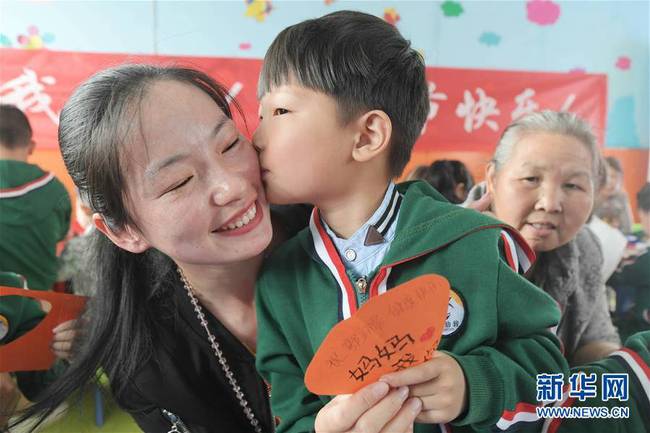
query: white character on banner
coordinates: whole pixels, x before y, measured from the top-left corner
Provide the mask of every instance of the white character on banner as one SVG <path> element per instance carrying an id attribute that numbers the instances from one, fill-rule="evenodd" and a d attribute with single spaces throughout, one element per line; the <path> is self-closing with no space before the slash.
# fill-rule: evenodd
<path id="1" fill-rule="evenodd" d="M 237 80 L 230 88 L 228 92 L 228 95 L 226 95 L 226 100 L 229 104 L 232 100 L 236 98 L 243 88 L 243 84 Z"/>
<path id="2" fill-rule="evenodd" d="M 500 110 L 496 108 L 496 101 L 494 98 L 487 96 L 483 89 L 477 87 L 476 92 L 479 99 L 475 101 L 471 93 L 467 90 L 464 91 L 464 102 L 459 103 L 456 109 L 456 115 L 464 119 L 464 130 L 469 133 L 482 127 L 484 124 L 494 131 L 497 131 L 499 127 L 497 121 L 488 118 L 492 116 L 500 115 Z"/>
<path id="3" fill-rule="evenodd" d="M 514 98 L 517 105 L 511 113 L 511 119 L 515 120 L 522 116 L 533 112 L 539 110 L 539 105 L 532 99 L 535 95 L 535 90 L 530 88 L 526 88 L 523 92 L 518 95 Z"/>
<path id="4" fill-rule="evenodd" d="M 447 95 L 441 92 L 436 92 L 436 85 L 433 81 L 428 81 L 429 110 L 426 121 L 421 131 L 421 135 L 426 132 L 427 125 L 429 121 L 433 120 L 436 116 L 438 112 L 439 108 L 439 103 L 436 101 L 445 101 L 448 99 Z"/>
<path id="5" fill-rule="evenodd" d="M 59 125 L 59 114 L 54 112 L 50 106 L 52 100 L 51 96 L 45 92 L 46 86 L 51 86 L 56 83 L 56 79 L 51 76 L 43 76 L 40 79 L 34 70 L 25 67 L 21 75 L 0 85 L 0 103 L 15 105 L 24 112 L 41 113 L 45 113 L 55 125 Z"/>
<path id="6" fill-rule="evenodd" d="M 560 111 L 564 112 L 565 111 L 569 111 L 572 105 L 576 98 L 576 94 L 572 93 L 567 96 L 567 97 L 565 101 L 561 107 L 560 106 Z"/>

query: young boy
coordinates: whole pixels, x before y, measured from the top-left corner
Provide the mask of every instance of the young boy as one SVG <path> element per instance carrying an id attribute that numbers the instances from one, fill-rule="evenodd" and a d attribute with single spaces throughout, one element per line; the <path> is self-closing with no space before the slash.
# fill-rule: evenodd
<path id="1" fill-rule="evenodd" d="M 452 286 L 448 322 L 436 355 L 418 371 L 436 371 L 411 383 L 394 383 L 404 379 L 386 378 L 392 386 L 412 385 L 410 394 L 423 400 L 416 431 L 438 431 L 438 427 L 427 423 L 453 422 L 455 432 L 522 427 L 535 414 L 537 373 L 566 372 L 566 364 L 550 328 L 557 324 L 560 314 L 553 300 L 510 268 L 519 268 L 514 250 L 523 251 L 497 222 L 478 213 L 453 206 L 423 181 L 396 186 L 391 180 L 402 172 L 428 113 L 429 104 L 423 59 L 393 26 L 373 16 L 346 10 L 291 26 L 279 34 L 266 54 L 259 87 L 261 123 L 253 139 L 260 152 L 262 175 L 271 203 L 311 203 L 315 205 L 309 226 L 271 255 L 258 282 L 258 328 L 257 367 L 272 386 L 271 408 L 280 419 L 278 432 L 304 432 L 314 430 L 315 415 L 330 399 L 310 394 L 303 382 L 304 371 L 330 329 L 339 321 L 349 317 L 368 299 L 423 274 L 436 273 L 445 276 Z M 512 252 L 506 255 L 511 266 L 499 254 L 500 248 Z"/>

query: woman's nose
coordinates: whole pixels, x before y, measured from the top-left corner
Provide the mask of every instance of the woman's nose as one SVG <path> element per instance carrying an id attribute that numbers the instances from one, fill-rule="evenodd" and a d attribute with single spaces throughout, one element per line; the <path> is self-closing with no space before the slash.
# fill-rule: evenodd
<path id="1" fill-rule="evenodd" d="M 550 213 L 556 213 L 562 211 L 563 198 L 563 194 L 561 188 L 553 186 L 546 186 L 542 188 L 541 187 L 536 207 L 539 210 L 543 210 Z"/>
<path id="2" fill-rule="evenodd" d="M 238 200 L 246 198 L 248 183 L 242 173 L 234 172 L 222 169 L 219 174 L 212 177 L 211 184 L 211 201 L 217 206 L 225 206 Z"/>

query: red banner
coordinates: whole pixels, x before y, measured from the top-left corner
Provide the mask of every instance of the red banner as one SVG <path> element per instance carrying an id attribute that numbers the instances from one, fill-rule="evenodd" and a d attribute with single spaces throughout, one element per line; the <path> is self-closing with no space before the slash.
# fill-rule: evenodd
<path id="1" fill-rule="evenodd" d="M 491 152 L 503 128 L 514 119 L 527 112 L 543 109 L 575 111 L 592 125 L 602 145 L 604 137 L 606 114 L 606 78 L 605 74 L 563 73 L 545 73 L 522 71 L 501 71 L 428 67 L 430 109 L 428 121 L 416 146 L 416 151 L 446 150 Z M 160 64 L 174 64 L 199 68 L 208 73 L 226 86 L 241 104 L 251 134 L 257 124 L 257 107 L 256 90 L 262 60 L 196 57 L 144 56 L 134 55 L 0 49 L 0 102 L 15 104 L 29 115 L 39 148 L 57 148 L 58 115 L 64 103 L 75 87 L 95 72 L 108 67 L 130 62 L 142 62 Z"/>

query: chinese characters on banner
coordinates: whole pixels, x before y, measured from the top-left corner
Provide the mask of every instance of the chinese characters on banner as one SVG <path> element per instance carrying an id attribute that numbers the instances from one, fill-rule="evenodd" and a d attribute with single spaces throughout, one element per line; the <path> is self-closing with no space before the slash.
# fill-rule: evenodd
<path id="1" fill-rule="evenodd" d="M 502 130 L 513 120 L 529 112 L 542 109 L 565 110 L 574 112 L 586 119 L 593 127 L 601 145 L 603 144 L 606 114 L 606 76 L 602 74 L 579 74 L 500 71 L 427 67 L 430 112 L 414 151 L 446 150 L 491 152 Z M 128 62 L 142 62 L 196 67 L 210 74 L 228 88 L 232 97 L 236 97 L 240 104 L 247 123 L 239 119 L 239 125 L 246 134 L 251 135 L 257 124 L 257 82 L 262 60 L 196 57 L 142 56 L 134 55 L 0 49 L 0 102 L 17 105 L 28 114 L 35 133 L 35 139 L 40 148 L 57 148 L 58 115 L 65 101 L 77 85 L 99 70 Z"/>

